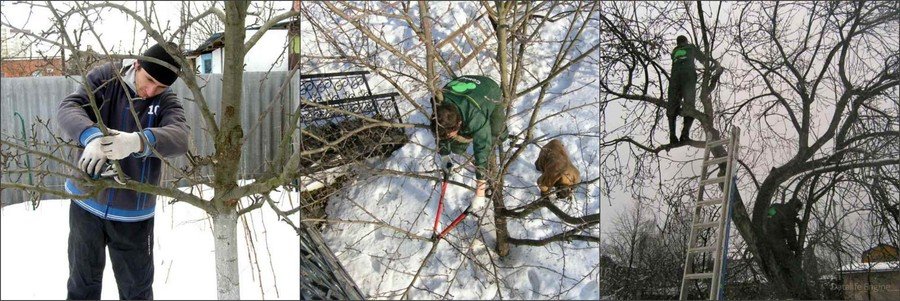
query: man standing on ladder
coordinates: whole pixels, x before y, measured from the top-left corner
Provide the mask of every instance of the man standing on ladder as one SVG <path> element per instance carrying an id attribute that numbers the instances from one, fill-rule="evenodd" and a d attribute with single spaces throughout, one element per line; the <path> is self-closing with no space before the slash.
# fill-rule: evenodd
<path id="1" fill-rule="evenodd" d="M 675 135 L 675 118 L 683 111 L 681 107 L 685 108 L 695 110 L 696 82 L 697 78 L 694 60 L 696 58 L 704 62 L 711 62 L 717 69 L 721 67 L 718 62 L 710 58 L 705 54 L 695 45 L 688 43 L 687 39 L 684 35 L 679 35 L 676 40 L 677 44 L 671 55 L 672 63 L 671 77 L 669 82 L 668 93 L 668 104 L 666 113 L 668 118 L 670 142 L 672 144 L 679 142 L 679 138 Z M 689 136 L 689 130 L 695 118 L 684 115 L 684 122 L 681 134 L 681 142 L 686 142 L 691 140 Z"/>

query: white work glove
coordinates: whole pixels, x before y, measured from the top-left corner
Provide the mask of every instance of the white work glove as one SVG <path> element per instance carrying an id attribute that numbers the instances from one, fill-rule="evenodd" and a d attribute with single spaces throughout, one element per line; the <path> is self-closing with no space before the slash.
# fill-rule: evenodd
<path id="1" fill-rule="evenodd" d="M 96 178 L 100 173 L 107 159 L 107 155 L 103 152 L 101 142 L 102 137 L 100 138 L 96 138 L 90 141 L 86 146 L 79 160 L 79 168 L 93 178 Z"/>
<path id="2" fill-rule="evenodd" d="M 451 159 L 449 155 L 437 155 L 439 156 L 435 156 L 435 164 L 441 169 L 444 174 L 449 174 L 452 167 Z"/>
<path id="3" fill-rule="evenodd" d="M 481 214 L 484 208 L 487 204 L 487 198 L 482 196 L 476 196 L 473 200 L 471 204 L 470 211 L 479 214 Z"/>
<path id="4" fill-rule="evenodd" d="M 133 153 L 138 152 L 142 150 L 142 138 L 137 132 L 127 133 L 109 129 L 110 135 L 99 138 L 101 142 L 103 152 L 109 160 L 119 160 L 127 157 Z"/>

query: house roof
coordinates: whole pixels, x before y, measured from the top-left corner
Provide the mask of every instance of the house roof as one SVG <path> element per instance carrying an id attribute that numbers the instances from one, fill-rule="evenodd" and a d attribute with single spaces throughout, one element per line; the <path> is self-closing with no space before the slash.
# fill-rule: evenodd
<path id="1" fill-rule="evenodd" d="M 892 245 L 881 243 L 879 243 L 879 244 L 867 250 L 863 251 L 863 253 L 867 253 L 880 249 L 898 249 L 898 248 Z"/>
<path id="2" fill-rule="evenodd" d="M 871 262 L 867 263 L 859 262 L 852 263 L 845 265 L 840 268 L 840 273 L 856 273 L 875 272 L 896 271 L 900 271 L 900 261 L 891 261 L 889 262 Z"/>
<path id="3" fill-rule="evenodd" d="M 223 46 L 224 44 L 223 37 L 224 39 L 224 32 L 219 32 L 212 35 L 199 46 L 194 50 L 189 52 L 189 54 L 197 55 L 211 52 Z"/>
<path id="4" fill-rule="evenodd" d="M 194 50 L 188 52 L 187 55 L 196 55 L 208 53 L 213 51 L 224 46 L 224 32 L 218 32 L 210 36 L 210 37 Z M 285 20 L 274 25 L 269 29 L 287 29 L 293 21 L 291 20 Z M 247 30 L 257 30 L 261 27 L 259 26 L 245 28 Z"/>
<path id="5" fill-rule="evenodd" d="M 287 29 L 292 22 L 296 22 L 294 20 L 288 19 L 289 20 L 284 20 L 273 25 L 270 29 Z M 247 30 L 257 30 L 261 28 L 261 26 L 256 26 L 252 27 L 248 27 Z"/>

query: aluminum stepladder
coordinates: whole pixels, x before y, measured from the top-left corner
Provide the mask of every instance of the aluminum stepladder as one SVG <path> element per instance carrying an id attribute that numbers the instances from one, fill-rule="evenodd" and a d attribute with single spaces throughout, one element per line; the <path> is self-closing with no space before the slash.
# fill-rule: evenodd
<path id="1" fill-rule="evenodd" d="M 680 293 L 680 300 L 687 300 L 690 286 L 695 281 L 710 279 L 708 299 L 713 301 L 723 297 L 720 293 L 723 262 L 727 255 L 723 252 L 727 247 L 727 236 L 729 229 L 731 206 L 735 187 L 733 182 L 734 166 L 739 146 L 740 128 L 733 127 L 731 135 L 725 139 L 707 142 L 701 172 L 700 184 L 697 200 L 693 207 L 692 221 Z M 710 254 L 708 258 L 713 261 L 712 271 L 698 271 L 694 265 L 694 261 L 700 254 Z M 721 184 L 723 192 L 721 197 L 706 199 L 704 194 L 706 186 Z M 698 245 L 700 234 L 707 229 L 716 229 L 714 238 L 708 238 L 705 245 Z M 710 178 L 711 173 L 709 167 L 713 165 L 718 166 L 720 171 L 722 162 L 725 166 L 725 175 Z M 721 157 L 713 156 L 712 149 L 724 145 L 726 149 L 726 155 Z M 711 216 L 710 220 L 703 220 L 703 207 L 710 207 Z"/>

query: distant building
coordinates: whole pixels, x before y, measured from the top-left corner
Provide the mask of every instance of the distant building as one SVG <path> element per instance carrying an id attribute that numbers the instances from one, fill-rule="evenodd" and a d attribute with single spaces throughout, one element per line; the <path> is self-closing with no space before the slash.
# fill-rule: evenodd
<path id="1" fill-rule="evenodd" d="M 19 33 L 30 33 L 29 30 L 20 31 L 18 29 L 6 27 L 2 27 L 0 30 L 0 37 L 2 37 L 0 44 L 0 55 L 3 59 L 19 57 L 31 57 L 31 49 L 28 40 L 23 37 L 23 35 L 19 35 Z"/>
<path id="2" fill-rule="evenodd" d="M 32 43 L 22 35 L 18 33 L 31 33 L 27 30 L 22 31 L 3 27 L 0 34 L 3 38 L 0 47 L 0 52 L 2 52 L 2 58 L 0 58 L 0 77 L 22 77 L 45 76 L 58 76 L 63 74 L 64 65 L 61 57 L 52 56 L 48 57 L 39 52 L 35 53 Z"/>
<path id="3" fill-rule="evenodd" d="M 880 244 L 862 253 L 862 262 L 868 263 L 869 262 L 879 262 L 896 261 L 900 261 L 900 256 L 898 256 L 898 249 L 897 247 L 885 244 Z"/>
<path id="4" fill-rule="evenodd" d="M 58 57 L 53 58 L 3 58 L 0 62 L 0 77 L 28 77 L 51 76 L 59 76 L 63 75 L 63 70 L 62 59 Z"/>
<path id="5" fill-rule="evenodd" d="M 97 67 L 109 62 L 120 62 L 120 59 L 114 59 L 94 51 L 89 44 L 84 51 L 78 56 L 70 55 L 66 61 L 66 65 L 65 75 L 81 75 L 82 68 L 86 73 Z"/>
<path id="6" fill-rule="evenodd" d="M 861 262 L 850 263 L 840 268 L 840 272 L 843 277 L 843 283 L 844 299 L 851 300 L 897 300 L 900 296 L 900 262 L 897 258 L 897 247 L 883 244 L 879 245 L 863 252 L 861 258 Z"/>
<path id="7" fill-rule="evenodd" d="M 296 21 L 286 20 L 273 26 L 262 36 L 251 50 L 245 56 L 244 71 L 247 72 L 287 71 L 299 61 L 299 28 Z M 199 74 L 215 73 L 220 75 L 223 71 L 224 57 L 224 31 L 212 35 L 197 48 L 186 53 L 187 58 L 192 62 L 195 72 Z M 258 31 L 259 27 L 247 28 L 245 41 L 250 39 Z"/>

